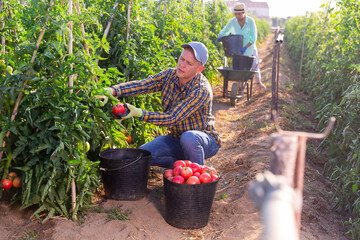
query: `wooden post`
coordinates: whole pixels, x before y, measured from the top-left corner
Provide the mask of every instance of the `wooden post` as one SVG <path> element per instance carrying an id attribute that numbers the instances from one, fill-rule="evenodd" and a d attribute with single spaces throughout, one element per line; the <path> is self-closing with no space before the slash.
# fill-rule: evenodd
<path id="1" fill-rule="evenodd" d="M 22 88 L 19 94 L 15 103 L 14 107 L 10 120 L 12 122 L 14 121 L 18 111 L 19 104 L 22 98 L 23 94 L 24 87 L 27 83 L 28 79 L 25 79 L 22 85 Z M 36 44 L 36 48 L 33 53 L 30 63 L 34 63 L 36 57 L 37 51 L 37 50 L 39 47 L 45 32 L 45 26 L 43 27 L 41 31 Z M 6 146 L 6 142 L 4 138 L 2 145 L 2 147 L 5 147 Z M 46 21 L 47 23 L 49 19 L 49 15 L 47 15 L 46 20 L 44 24 L 46 26 Z M 53 5 L 53 0 L 51 0 L 49 10 Z M 9 137 L 10 135 L 10 131 L 9 131 L 6 133 L 6 137 Z M 3 151 L 1 151 L 0 154 L 0 159 L 2 159 L 3 153 Z M 31 72 L 29 69 L 26 74 L 30 76 Z"/>
<path id="2" fill-rule="evenodd" d="M 68 24 L 69 28 L 69 39 L 68 44 L 69 52 L 69 56 L 72 56 L 73 52 L 73 22 L 71 21 L 70 20 Z M 72 190 L 72 210 L 74 211 L 76 207 L 76 187 L 75 180 L 73 177 L 71 186 Z M 73 2 L 72 0 L 68 0 L 68 13 L 71 18 L 72 12 L 72 8 Z M 74 76 L 73 74 L 69 76 L 69 87 L 71 87 L 72 88 L 74 83 L 73 82 Z M 73 89 L 69 89 L 70 93 L 73 93 Z M 71 64 L 71 71 L 73 68 L 73 64 Z M 76 220 L 76 216 L 75 214 L 75 218 Z"/>
<path id="3" fill-rule="evenodd" d="M 272 97 L 271 112 L 276 111 L 276 115 L 277 115 L 276 102 L 276 85 L 277 87 L 276 80 L 276 63 L 278 51 L 278 44 L 275 43 L 274 46 L 273 57 L 272 74 Z M 273 115 L 271 115 L 271 119 L 274 120 L 273 117 Z"/>
<path id="4" fill-rule="evenodd" d="M 131 7 L 132 1 L 129 1 L 128 5 L 127 14 L 127 21 L 126 36 L 126 41 L 128 41 L 130 35 L 130 31 L 131 15 Z"/>

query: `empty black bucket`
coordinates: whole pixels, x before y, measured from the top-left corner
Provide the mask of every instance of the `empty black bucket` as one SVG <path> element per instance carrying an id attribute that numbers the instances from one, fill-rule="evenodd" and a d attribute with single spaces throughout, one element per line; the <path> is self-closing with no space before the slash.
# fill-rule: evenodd
<path id="1" fill-rule="evenodd" d="M 216 188 L 218 181 L 208 183 L 191 185 L 187 184 L 179 184 L 171 181 L 164 177 L 165 208 L 165 221 L 169 224 L 175 227 L 185 229 L 196 229 L 204 227 L 208 224 L 211 209 L 214 197 L 216 192 Z"/>
<path id="2" fill-rule="evenodd" d="M 241 54 L 241 50 L 243 46 L 243 35 L 229 35 L 221 38 L 221 42 L 222 41 L 225 54 L 226 57 L 231 57 L 236 54 Z"/>
<path id="3" fill-rule="evenodd" d="M 235 54 L 237 55 L 234 55 L 232 60 L 233 69 L 240 70 L 244 70 L 248 71 L 251 70 L 252 65 L 255 57 L 253 56 L 249 56 L 241 55 Z"/>
<path id="4" fill-rule="evenodd" d="M 147 184 L 150 166 L 151 153 L 148 150 L 124 148 L 122 149 L 111 149 L 104 151 L 99 154 L 100 160 L 101 177 L 104 185 L 106 197 L 116 200 L 137 200 L 143 198 L 146 194 Z"/>

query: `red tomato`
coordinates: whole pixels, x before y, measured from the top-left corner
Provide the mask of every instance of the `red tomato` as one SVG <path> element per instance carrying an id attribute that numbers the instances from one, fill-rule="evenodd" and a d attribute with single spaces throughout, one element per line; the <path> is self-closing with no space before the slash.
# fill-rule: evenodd
<path id="1" fill-rule="evenodd" d="M 212 181 L 212 176 L 208 173 L 203 173 L 199 176 L 199 180 L 202 182 L 200 183 L 207 183 Z"/>
<path id="2" fill-rule="evenodd" d="M 174 176 L 171 176 L 167 178 L 169 181 L 173 181 Z"/>
<path id="3" fill-rule="evenodd" d="M 198 177 L 194 176 L 192 176 L 188 178 L 186 182 L 186 184 L 200 184 L 201 183 Z"/>
<path id="4" fill-rule="evenodd" d="M 185 183 L 185 179 L 181 176 L 180 175 L 173 177 L 172 182 L 176 183 L 183 184 Z"/>
<path id="5" fill-rule="evenodd" d="M 181 167 L 185 167 L 186 165 L 186 163 L 182 160 L 179 160 L 175 161 L 175 162 L 173 166 L 173 168 L 175 168 L 179 166 Z"/>
<path id="6" fill-rule="evenodd" d="M 216 181 L 220 178 L 215 174 L 214 174 L 211 176 L 212 180 L 212 181 Z"/>
<path id="7" fill-rule="evenodd" d="M 180 175 L 185 179 L 187 179 L 193 175 L 193 172 L 191 168 L 189 167 L 183 167 L 181 170 Z"/>
<path id="8" fill-rule="evenodd" d="M 124 105 L 119 103 L 120 104 L 116 104 L 114 105 L 112 110 L 113 114 L 118 115 L 118 113 L 124 114 L 125 112 L 125 107 Z"/>
<path id="9" fill-rule="evenodd" d="M 192 162 L 189 160 L 184 160 L 185 163 L 188 168 Z"/>
<path id="10" fill-rule="evenodd" d="M 191 163 L 189 167 L 194 171 L 192 172 L 200 172 L 200 165 L 197 163 Z"/>
<path id="11" fill-rule="evenodd" d="M 201 174 L 200 172 L 195 172 L 194 171 L 193 176 L 199 177 Z"/>
<path id="12" fill-rule="evenodd" d="M 202 168 L 202 172 L 200 173 L 207 173 L 211 175 L 211 171 L 209 167 L 205 166 Z"/>
<path id="13" fill-rule="evenodd" d="M 171 169 L 167 169 L 164 174 L 165 177 L 169 179 L 169 177 L 173 176 L 173 170 Z"/>
<path id="14" fill-rule="evenodd" d="M 3 179 L 1 182 L 3 186 L 2 187 L 3 189 L 7 189 L 6 190 L 11 188 L 12 186 L 12 181 L 9 179 Z"/>
<path id="15" fill-rule="evenodd" d="M 16 188 L 20 188 L 21 186 L 21 178 L 19 177 L 15 177 L 12 183 L 13 187 Z"/>
<path id="16" fill-rule="evenodd" d="M 216 168 L 210 167 L 209 168 L 211 172 L 211 175 L 217 175 L 217 173 L 215 169 Z"/>
<path id="17" fill-rule="evenodd" d="M 176 167 L 173 169 L 173 175 L 175 176 L 180 175 L 180 174 L 182 167 L 180 166 Z"/>

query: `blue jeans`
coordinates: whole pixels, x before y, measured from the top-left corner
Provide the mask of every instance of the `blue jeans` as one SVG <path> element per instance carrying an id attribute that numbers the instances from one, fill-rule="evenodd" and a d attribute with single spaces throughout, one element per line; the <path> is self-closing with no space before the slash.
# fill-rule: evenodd
<path id="1" fill-rule="evenodd" d="M 195 162 L 199 164 L 204 165 L 204 160 L 213 156 L 218 152 L 219 148 L 214 138 L 207 134 L 203 132 L 199 131 L 186 131 L 181 135 L 180 140 L 176 138 L 169 136 L 158 136 L 153 140 L 139 147 L 152 153 L 151 165 L 158 166 L 166 168 L 173 168 L 173 163 L 178 160 L 189 160 Z"/>

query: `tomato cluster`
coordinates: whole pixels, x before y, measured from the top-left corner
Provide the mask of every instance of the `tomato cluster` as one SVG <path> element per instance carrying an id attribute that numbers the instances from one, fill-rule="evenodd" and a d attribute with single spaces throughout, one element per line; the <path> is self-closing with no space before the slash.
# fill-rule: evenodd
<path id="1" fill-rule="evenodd" d="M 197 184 L 213 182 L 218 180 L 219 178 L 215 169 L 211 167 L 199 165 L 198 163 L 194 163 L 189 160 L 179 160 L 174 163 L 173 169 L 167 169 L 164 173 L 164 177 L 171 181 L 175 183 L 184 184 Z"/>
<path id="2" fill-rule="evenodd" d="M 1 180 L 1 187 L 6 190 L 12 188 L 12 187 L 16 188 L 20 188 L 21 184 L 21 178 L 14 172 L 10 172 L 7 177 L 7 178 Z"/>

